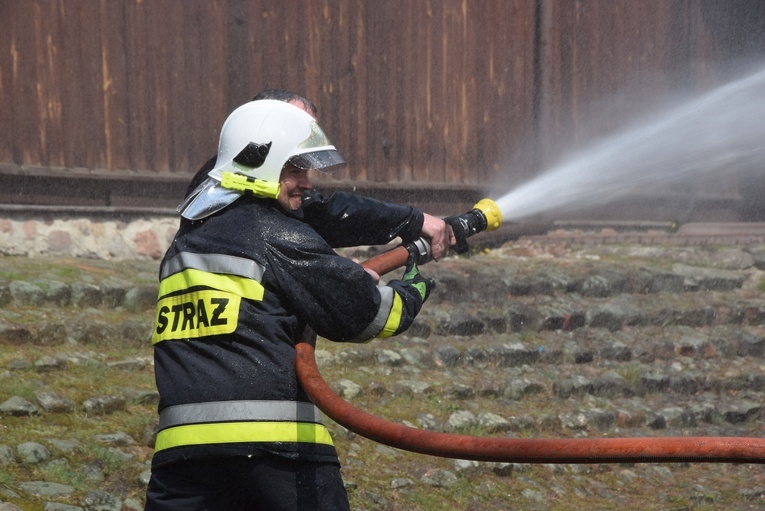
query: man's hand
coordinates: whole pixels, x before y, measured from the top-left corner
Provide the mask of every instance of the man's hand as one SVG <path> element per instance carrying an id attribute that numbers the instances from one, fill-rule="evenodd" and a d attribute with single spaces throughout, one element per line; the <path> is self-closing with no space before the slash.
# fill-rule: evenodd
<path id="1" fill-rule="evenodd" d="M 379 284 L 380 277 L 378 273 L 373 270 L 369 268 L 364 268 L 364 269 L 373 279 L 376 284 Z"/>
<path id="2" fill-rule="evenodd" d="M 364 269 L 373 279 L 375 283 L 375 284 L 379 284 L 380 276 L 376 271 L 369 268 L 364 268 Z M 356 263 L 360 265 L 361 265 L 361 261 L 357 258 L 352 258 L 351 260 Z"/>
<path id="3" fill-rule="evenodd" d="M 438 261 L 446 251 L 448 247 L 452 246 L 456 243 L 456 239 L 452 231 L 451 227 L 446 224 L 444 220 L 425 213 L 422 231 L 423 235 L 430 239 L 432 256 L 434 261 Z"/>

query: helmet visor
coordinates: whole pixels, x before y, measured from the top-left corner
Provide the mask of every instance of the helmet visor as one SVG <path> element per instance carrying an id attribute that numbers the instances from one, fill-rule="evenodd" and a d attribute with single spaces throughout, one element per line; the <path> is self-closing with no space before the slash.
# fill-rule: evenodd
<path id="1" fill-rule="evenodd" d="M 324 172 L 332 172 L 341 169 L 347 164 L 338 151 L 333 148 L 309 152 L 293 156 L 289 158 L 288 163 L 293 165 L 298 168 L 305 170 L 318 170 Z"/>

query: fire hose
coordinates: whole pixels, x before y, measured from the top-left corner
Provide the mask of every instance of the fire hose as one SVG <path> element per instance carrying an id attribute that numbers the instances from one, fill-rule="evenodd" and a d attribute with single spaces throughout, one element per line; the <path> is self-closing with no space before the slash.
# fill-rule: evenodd
<path id="1" fill-rule="evenodd" d="M 315 360 L 312 333 L 308 330 L 297 344 L 296 368 L 301 385 L 317 407 L 335 422 L 364 437 L 397 448 L 428 455 L 467 460 L 524 463 L 643 463 L 676 462 L 733 463 L 765 463 L 765 438 L 747 437 L 652 437 L 630 438 L 575 438 L 524 439 L 501 437 L 482 437 L 422 430 L 385 420 L 358 409 L 339 397 L 327 384 L 319 372 Z M 484 198 L 469 213 L 445 219 L 455 233 L 458 252 L 467 250 L 466 238 L 482 230 L 495 230 L 501 222 L 501 213 L 493 201 Z M 421 263 L 429 258 L 429 243 L 420 241 L 407 245 L 402 245 L 366 261 L 361 265 L 382 275 L 404 265 L 412 253 Z"/>

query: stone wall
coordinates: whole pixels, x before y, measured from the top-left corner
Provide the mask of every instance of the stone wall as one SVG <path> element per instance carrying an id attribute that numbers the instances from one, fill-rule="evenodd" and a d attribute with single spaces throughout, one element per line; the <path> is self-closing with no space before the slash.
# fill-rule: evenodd
<path id="1" fill-rule="evenodd" d="M 84 216 L 53 216 L 45 214 L 15 214 L 0 216 L 0 255 L 9 256 L 50 257 L 72 257 L 111 260 L 123 260 L 160 259 L 169 245 L 178 228 L 178 218 L 174 216 L 110 217 L 95 218 Z"/>

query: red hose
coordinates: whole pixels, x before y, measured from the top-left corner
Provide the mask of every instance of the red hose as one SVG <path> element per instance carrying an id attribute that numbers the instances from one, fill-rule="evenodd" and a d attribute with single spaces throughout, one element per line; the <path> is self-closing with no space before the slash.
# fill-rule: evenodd
<path id="1" fill-rule="evenodd" d="M 296 365 L 298 378 L 307 394 L 324 413 L 336 422 L 360 435 L 390 446 L 419 453 L 450 458 L 484 461 L 530 463 L 628 463 L 683 462 L 733 463 L 765 463 L 765 439 L 740 437 L 670 437 L 636 438 L 560 439 L 523 439 L 467 436 L 421 430 L 384 420 L 355 408 L 332 391 L 319 373 L 315 360 L 314 349 L 309 337 L 297 343 Z M 405 264 L 408 254 L 407 250 L 399 247 L 365 262 L 362 266 L 375 270 L 381 275 Z"/>
<path id="2" fill-rule="evenodd" d="M 328 416 L 351 431 L 378 442 L 401 449 L 436 456 L 483 461 L 529 463 L 626 463 L 659 462 L 759 463 L 765 463 L 765 439 L 738 437 L 681 437 L 570 439 L 524 439 L 480 437 L 425 431 L 384 420 L 353 407 L 332 391 L 321 376 L 315 362 L 313 346 L 306 342 L 299 342 L 296 362 L 298 377 L 303 387 L 315 404 Z"/>

